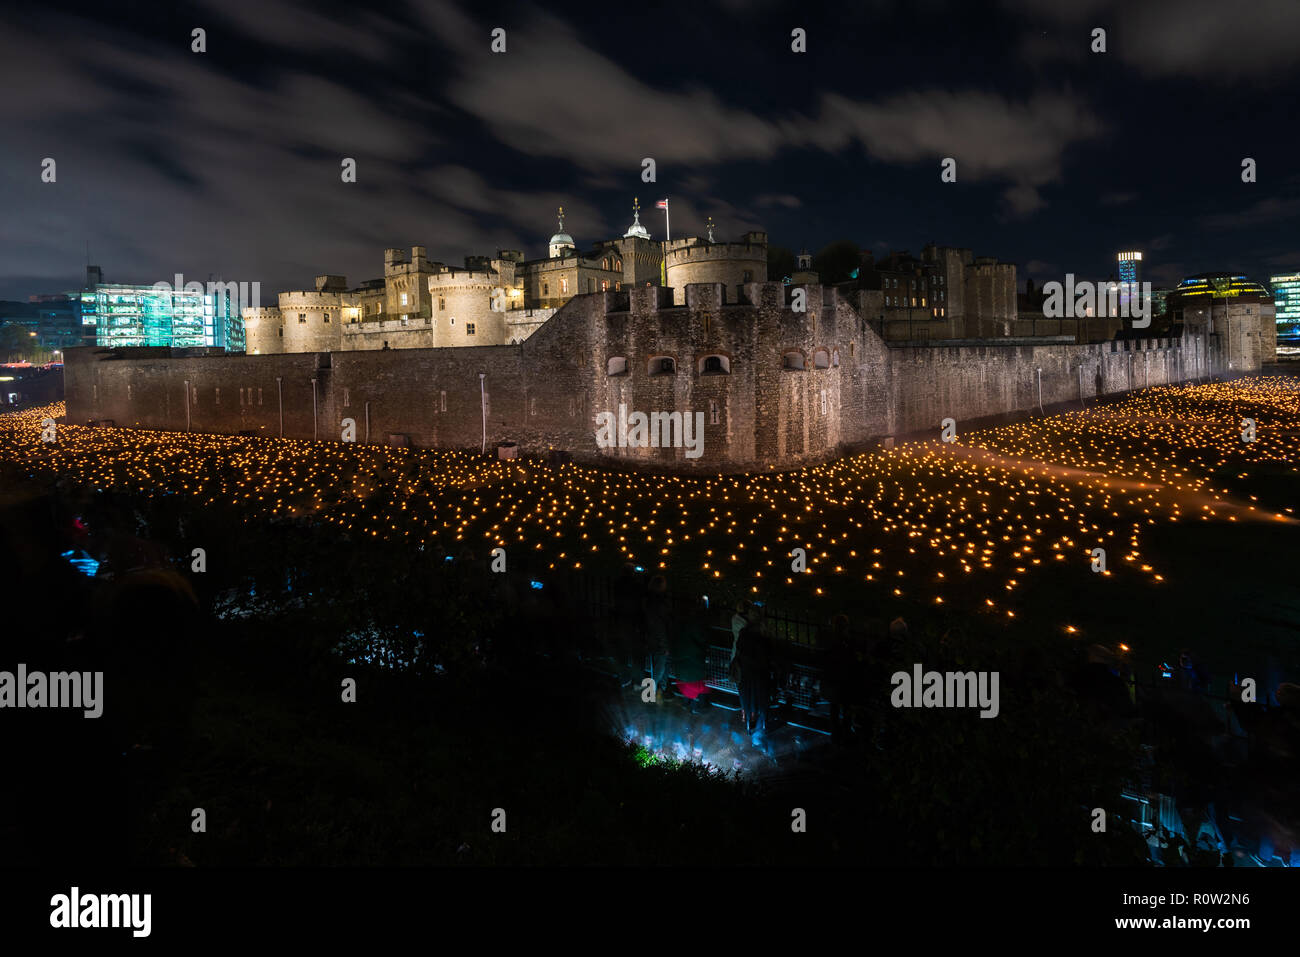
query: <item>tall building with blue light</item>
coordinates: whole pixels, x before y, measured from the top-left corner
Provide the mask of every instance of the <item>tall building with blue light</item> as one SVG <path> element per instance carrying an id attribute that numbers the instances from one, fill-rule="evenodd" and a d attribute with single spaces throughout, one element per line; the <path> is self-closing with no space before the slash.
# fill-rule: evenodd
<path id="1" fill-rule="evenodd" d="M 1139 251 L 1122 251 L 1117 254 L 1119 282 L 1137 283 L 1141 281 L 1141 273 L 1143 253 Z"/>
<path id="2" fill-rule="evenodd" d="M 1268 283 L 1273 295 L 1276 312 L 1276 321 L 1279 336 L 1295 337 L 1300 336 L 1300 273 L 1269 276 Z"/>
<path id="3" fill-rule="evenodd" d="M 1122 251 L 1117 254 L 1119 280 L 1120 284 L 1118 292 L 1119 314 L 1124 315 L 1132 314 L 1127 306 L 1131 296 L 1135 296 L 1139 291 L 1137 285 L 1141 280 L 1143 253 L 1135 250 Z"/>

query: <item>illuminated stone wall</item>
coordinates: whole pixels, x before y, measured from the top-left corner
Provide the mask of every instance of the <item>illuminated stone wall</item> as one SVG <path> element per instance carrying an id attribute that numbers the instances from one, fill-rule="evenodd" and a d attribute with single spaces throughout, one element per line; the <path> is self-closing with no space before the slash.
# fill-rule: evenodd
<path id="1" fill-rule="evenodd" d="M 888 345 L 856 308 L 829 286 L 805 285 L 806 311 L 792 310 L 796 288 L 767 282 L 743 284 L 727 296 L 721 283 L 688 285 L 678 306 L 670 289 L 654 286 L 573 298 L 521 344 L 265 355 L 193 355 L 184 350 L 67 349 L 66 372 L 69 422 L 113 420 L 118 426 L 335 439 L 345 417 L 356 420 L 358 441 L 385 442 L 389 434 L 404 435 L 417 447 L 477 448 L 515 440 L 526 454 L 561 449 L 583 460 L 706 472 L 787 468 L 823 461 L 887 436 L 937 431 L 948 416 L 961 428 L 981 417 L 1038 407 L 1056 406 L 1226 370 L 1226 337 L 1208 335 L 1192 322 L 1184 338 L 1091 344 L 992 341 L 934 346 Z M 703 415 L 703 446 L 698 458 L 685 447 L 600 448 L 596 438 L 599 413 L 618 418 L 620 404 L 627 413 Z M 1234 372 L 1257 371 L 1264 351 L 1240 336 L 1234 342 Z M 1251 317 L 1256 329 L 1273 317 Z"/>

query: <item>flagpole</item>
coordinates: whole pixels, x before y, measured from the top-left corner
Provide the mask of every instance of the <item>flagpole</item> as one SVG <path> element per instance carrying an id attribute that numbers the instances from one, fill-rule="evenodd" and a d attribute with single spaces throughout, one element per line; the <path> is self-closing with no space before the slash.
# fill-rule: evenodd
<path id="1" fill-rule="evenodd" d="M 666 231 L 666 240 L 671 241 L 669 202 L 669 201 L 666 197 L 664 201 L 665 205 Z"/>

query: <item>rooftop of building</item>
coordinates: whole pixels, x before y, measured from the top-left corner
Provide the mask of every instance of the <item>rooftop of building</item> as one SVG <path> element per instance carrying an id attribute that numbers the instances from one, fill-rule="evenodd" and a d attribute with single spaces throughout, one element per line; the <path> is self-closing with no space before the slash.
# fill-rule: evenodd
<path id="1" fill-rule="evenodd" d="M 1252 281 L 1243 275 L 1226 272 L 1208 272 L 1186 278 L 1180 282 L 1174 293 L 1182 298 L 1206 296 L 1217 299 L 1225 298 L 1254 297 L 1272 301 L 1272 294 L 1264 284 Z"/>

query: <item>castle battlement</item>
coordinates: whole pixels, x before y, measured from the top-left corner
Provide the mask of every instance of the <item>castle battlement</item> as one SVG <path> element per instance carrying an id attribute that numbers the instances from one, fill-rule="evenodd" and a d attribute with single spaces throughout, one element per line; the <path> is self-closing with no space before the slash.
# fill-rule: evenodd
<path id="1" fill-rule="evenodd" d="M 250 310 L 250 341 L 282 335 L 300 348 L 254 356 L 188 356 L 68 349 L 66 371 L 69 422 L 110 419 L 143 427 L 307 438 L 332 435 L 365 402 L 372 436 L 400 435 L 416 447 L 471 448 L 516 441 L 526 453 L 563 448 L 579 459 L 712 472 L 797 467 L 835 457 L 880 437 L 937 428 L 945 415 L 968 419 L 1057 403 L 1071 403 L 1207 374 L 1229 366 L 1223 337 L 1192 330 L 1181 338 L 1079 345 L 1066 341 L 948 342 L 932 347 L 891 347 L 835 287 L 756 281 L 734 285 L 712 282 L 687 284 L 677 304 L 673 290 L 650 285 L 574 296 L 553 315 L 537 314 L 535 328 L 506 327 L 506 314 L 468 318 L 451 296 L 428 317 L 342 325 L 269 309 Z M 702 456 L 688 459 L 679 447 L 605 448 L 596 443 L 595 418 L 621 408 L 704 415 Z M 1246 368 L 1258 368 L 1256 340 L 1236 334 L 1250 345 Z M 807 311 L 794 312 L 790 300 L 803 289 Z M 327 331 L 335 333 L 334 345 L 316 349 Z M 328 375 L 322 375 L 321 354 L 331 350 Z"/>

